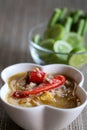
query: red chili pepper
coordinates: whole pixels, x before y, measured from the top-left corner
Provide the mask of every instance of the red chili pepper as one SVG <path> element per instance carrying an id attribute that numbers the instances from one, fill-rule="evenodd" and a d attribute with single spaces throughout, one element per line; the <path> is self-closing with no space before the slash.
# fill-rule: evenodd
<path id="1" fill-rule="evenodd" d="M 64 84 L 66 80 L 64 76 L 60 75 L 55 76 L 52 80 L 51 78 L 52 82 L 51 83 L 47 82 L 47 81 L 42 83 L 36 87 L 29 91 L 22 91 L 24 92 L 17 91 L 13 93 L 13 97 L 19 98 L 23 98 L 29 96 L 30 95 L 37 94 L 41 92 L 47 91 L 58 87 Z"/>
<path id="2" fill-rule="evenodd" d="M 45 77 L 45 75 L 46 73 L 42 71 L 38 68 L 34 69 L 30 74 L 29 79 L 30 82 L 38 83 L 38 84 L 43 82 L 43 81 Z"/>

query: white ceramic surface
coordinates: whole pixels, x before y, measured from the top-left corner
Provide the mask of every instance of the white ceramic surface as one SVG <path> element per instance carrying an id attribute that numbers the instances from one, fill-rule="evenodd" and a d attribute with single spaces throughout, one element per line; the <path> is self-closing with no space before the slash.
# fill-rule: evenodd
<path id="1" fill-rule="evenodd" d="M 1 100 L 6 111 L 12 120 L 20 126 L 26 130 L 58 130 L 65 127 L 71 123 L 82 111 L 85 107 L 87 103 L 87 94 L 85 90 L 82 87 L 84 81 L 84 77 L 82 73 L 78 70 L 73 67 L 65 65 L 60 64 L 59 66 L 58 64 L 48 65 L 42 66 L 30 63 L 19 63 L 21 64 L 16 64 L 8 67 L 3 70 L 1 74 L 1 76 L 5 83 L 2 87 L 0 91 L 0 94 Z M 31 108 L 26 108 L 14 106 L 8 103 L 5 98 L 6 98 L 6 95 L 9 90 L 9 88 L 6 82 L 7 82 L 8 77 L 9 77 L 17 73 L 22 72 L 28 71 L 34 69 L 32 68 L 39 67 L 44 71 L 47 73 L 58 73 L 65 74 L 70 77 L 77 81 L 78 85 L 76 93 L 80 98 L 82 102 L 82 105 L 78 107 L 70 109 L 62 109 L 50 106 L 44 105 L 39 106 Z"/>

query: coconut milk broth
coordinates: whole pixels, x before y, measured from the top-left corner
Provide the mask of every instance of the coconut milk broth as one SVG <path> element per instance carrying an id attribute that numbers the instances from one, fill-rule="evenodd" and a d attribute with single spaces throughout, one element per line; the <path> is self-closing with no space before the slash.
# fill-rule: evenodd
<path id="1" fill-rule="evenodd" d="M 32 83 L 28 83 L 29 73 L 31 72 L 26 72 L 24 73 L 20 73 L 12 76 L 8 79 L 8 83 L 10 90 L 11 91 L 7 94 L 6 98 L 9 103 L 14 105 L 26 107 L 33 107 L 45 104 L 45 105 L 49 105 L 60 108 L 73 108 L 79 106 L 81 103 L 80 99 L 77 96 L 75 92 L 76 92 L 77 82 L 72 79 L 66 76 L 65 76 L 67 80 L 66 80 L 65 84 L 60 87 L 57 88 L 49 91 L 44 92 L 34 95 L 29 95 L 28 97 L 24 98 L 18 98 L 20 99 L 15 98 L 12 96 L 13 92 L 17 91 L 18 90 L 22 91 L 27 90 L 33 89 L 32 88 L 37 86 L 36 84 Z M 47 74 L 47 78 L 55 75 L 52 74 Z"/>

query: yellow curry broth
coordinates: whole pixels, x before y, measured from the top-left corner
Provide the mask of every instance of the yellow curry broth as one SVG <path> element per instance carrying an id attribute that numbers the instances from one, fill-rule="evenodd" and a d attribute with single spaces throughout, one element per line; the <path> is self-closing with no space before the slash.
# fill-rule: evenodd
<path id="1" fill-rule="evenodd" d="M 8 84 L 11 91 L 7 95 L 7 100 L 10 104 L 26 107 L 32 107 L 44 104 L 54 106 L 60 108 L 71 108 L 76 107 L 81 104 L 81 101 L 80 100 L 75 93 L 74 87 L 72 87 L 73 82 L 76 82 L 74 81 L 73 80 L 68 78 L 69 77 L 66 77 L 68 81 L 69 79 L 71 83 L 68 87 L 66 85 L 62 85 L 62 86 L 56 89 L 48 91 L 35 95 L 29 95 L 29 97 L 23 98 L 18 99 L 13 97 L 12 94 L 17 90 L 23 91 L 26 90 L 30 90 L 30 84 L 26 84 L 26 78 L 27 72 L 25 73 L 20 73 L 13 76 L 8 79 Z M 36 85 L 37 84 L 33 84 L 33 86 L 35 85 L 36 88 Z"/>

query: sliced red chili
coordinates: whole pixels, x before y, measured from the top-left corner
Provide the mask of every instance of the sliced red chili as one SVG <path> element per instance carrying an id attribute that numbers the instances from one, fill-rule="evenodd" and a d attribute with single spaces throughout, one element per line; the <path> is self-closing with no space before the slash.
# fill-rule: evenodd
<path id="1" fill-rule="evenodd" d="M 30 82 L 38 83 L 38 84 L 43 82 L 43 81 L 45 77 L 45 75 L 46 73 L 42 71 L 38 68 L 34 69 L 30 74 L 29 79 Z"/>
<path id="2" fill-rule="evenodd" d="M 59 75 L 55 76 L 55 77 L 51 79 L 51 83 L 47 82 L 47 81 L 42 83 L 36 87 L 29 91 L 22 91 L 24 92 L 17 91 L 13 93 L 13 97 L 19 98 L 23 98 L 28 96 L 31 95 L 37 94 L 41 92 L 47 91 L 58 87 L 64 84 L 66 80 L 64 76 L 60 75 Z"/>

